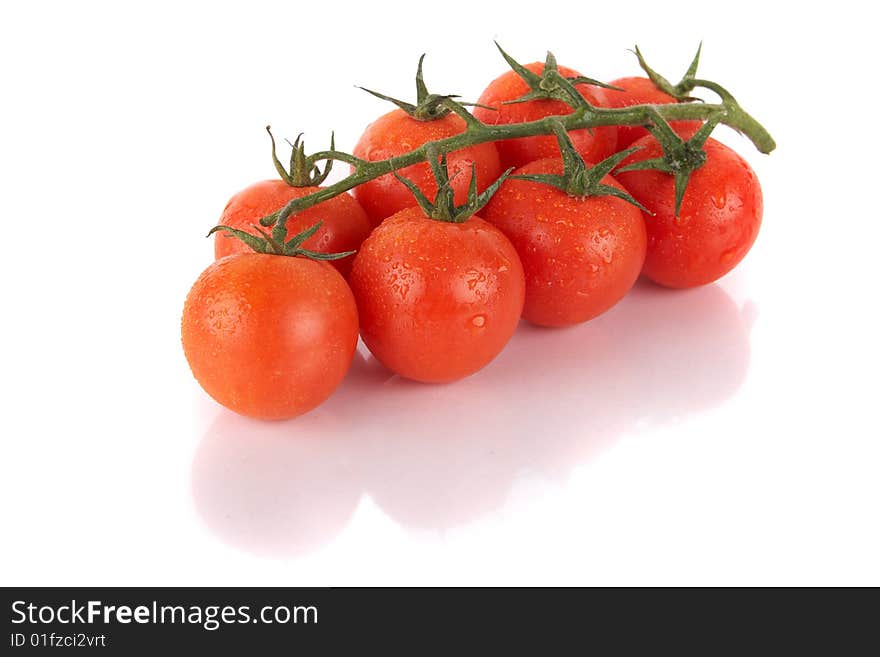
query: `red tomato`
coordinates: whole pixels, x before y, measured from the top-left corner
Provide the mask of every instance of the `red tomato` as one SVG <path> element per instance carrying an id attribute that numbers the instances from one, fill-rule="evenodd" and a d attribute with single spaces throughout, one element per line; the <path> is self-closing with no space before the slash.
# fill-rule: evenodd
<path id="1" fill-rule="evenodd" d="M 687 288 L 711 283 L 730 271 L 741 261 L 755 241 L 761 223 L 763 207 L 761 187 L 755 174 L 746 161 L 730 148 L 711 138 L 705 144 L 706 162 L 692 173 L 684 195 L 679 215 L 675 217 L 674 176 L 654 170 L 622 172 L 614 174 L 636 200 L 655 214 L 645 216 L 648 239 L 647 253 L 643 273 L 658 284 L 675 288 Z M 662 149 L 654 137 L 650 135 L 634 143 L 641 149 L 624 161 L 622 165 L 663 156 Z"/>
<path id="2" fill-rule="evenodd" d="M 347 194 L 342 194 L 296 214 L 288 219 L 286 226 L 290 235 L 295 235 L 319 222 L 323 223 L 319 230 L 303 244 L 304 248 L 324 253 L 339 253 L 358 249 L 372 228 L 366 214 L 355 199 Z M 254 225 L 258 225 L 261 218 L 282 208 L 291 200 L 310 194 L 321 189 L 315 186 L 293 187 L 279 179 L 262 181 L 249 186 L 232 197 L 221 215 L 219 224 L 257 235 Z M 215 259 L 238 253 L 248 253 L 252 251 L 245 243 L 231 235 L 219 231 L 215 236 Z M 333 265 L 346 277 L 350 271 L 353 256 L 333 261 Z"/>
<path id="3" fill-rule="evenodd" d="M 521 97 L 530 91 L 529 86 L 515 71 L 510 70 L 491 82 L 478 100 L 479 104 L 494 107 L 497 111 L 476 107 L 473 113 L 479 120 L 492 125 L 532 121 L 553 115 L 566 115 L 573 111 L 571 107 L 561 101 L 551 100 L 533 100 L 521 103 L 507 104 L 503 103 Z M 542 135 L 496 142 L 501 159 L 502 169 L 521 166 L 542 158 L 559 156 L 558 142 L 554 135 Z M 569 135 L 577 150 L 587 162 L 596 163 L 613 154 L 616 150 L 617 129 L 613 126 L 594 128 L 592 133 L 587 129 L 571 131 Z M 587 101 L 595 106 L 603 106 L 604 91 L 601 87 L 579 84 L 575 86 Z M 577 77 L 580 73 L 560 65 L 557 70 L 565 77 Z M 544 69 L 544 63 L 536 62 L 524 66 L 530 71 L 540 74 Z"/>
<path id="4" fill-rule="evenodd" d="M 356 257 L 351 276 L 351 284 L 360 312 L 361 336 L 373 355 L 388 368 L 401 376 L 424 382 L 448 382 L 467 376 L 479 370 L 495 358 L 514 333 L 522 311 L 524 283 L 522 266 L 514 248 L 499 230 L 476 216 L 462 223 L 443 222 L 428 218 L 418 206 L 401 211 L 384 221 L 365 242 Z"/>
<path id="5" fill-rule="evenodd" d="M 403 109 L 396 109 L 382 116 L 368 126 L 353 150 L 353 155 L 368 161 L 383 160 L 410 152 L 428 142 L 452 137 L 465 131 L 466 124 L 458 115 L 450 114 L 438 119 L 422 121 L 412 118 Z M 448 154 L 448 167 L 456 203 L 465 203 L 471 178 L 471 164 L 476 164 L 478 188 L 481 192 L 502 174 L 497 148 L 494 143 L 484 143 L 464 148 Z M 411 192 L 390 173 L 354 188 L 354 196 L 361 204 L 374 226 L 395 213 L 416 204 Z M 417 184 L 428 199 L 434 199 L 437 192 L 437 185 L 428 163 L 421 163 L 400 169 L 399 174 Z"/>
<path id="6" fill-rule="evenodd" d="M 639 209 L 624 200 L 611 196 L 574 197 L 552 186 L 525 180 L 507 179 L 483 210 L 483 217 L 498 228 L 510 239 L 520 256 L 525 273 L 526 289 L 523 317 L 533 323 L 544 326 L 564 326 L 589 320 L 607 310 L 619 301 L 637 280 L 645 258 L 646 242 L 645 226 Z M 513 174 L 562 174 L 563 168 L 559 158 L 548 158 L 528 164 Z M 601 183 L 623 189 L 611 176 L 606 176 Z"/>
<path id="7" fill-rule="evenodd" d="M 302 258 L 252 253 L 228 256 L 216 261 L 204 271 L 192 288 L 185 302 L 182 323 L 182 341 L 185 354 L 194 375 L 205 391 L 221 404 L 240 414 L 262 419 L 282 419 L 296 416 L 315 408 L 331 394 L 343 379 L 351 363 L 358 339 L 357 309 L 351 291 L 340 274 L 330 264 Z"/>

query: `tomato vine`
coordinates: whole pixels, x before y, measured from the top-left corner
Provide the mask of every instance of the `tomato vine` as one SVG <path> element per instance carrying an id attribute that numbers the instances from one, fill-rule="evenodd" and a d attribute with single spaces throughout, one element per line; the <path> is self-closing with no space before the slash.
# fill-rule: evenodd
<path id="1" fill-rule="evenodd" d="M 428 95 L 422 77 L 422 57 L 419 61 L 417 83 L 419 106 L 430 107 L 430 114 L 455 113 L 466 122 L 466 130 L 460 134 L 427 143 L 404 154 L 383 160 L 368 161 L 332 147 L 306 157 L 299 148 L 300 170 L 314 172 L 319 162 L 342 161 L 352 166 L 353 172 L 348 176 L 311 194 L 292 200 L 280 210 L 259 220 L 263 227 L 283 223 L 292 215 L 346 192 L 366 182 L 415 164 L 429 162 L 446 154 L 476 144 L 533 136 L 556 134 L 561 128 L 568 131 L 606 126 L 644 126 L 659 138 L 664 148 L 664 158 L 649 165 L 676 176 L 676 199 L 679 204 L 691 172 L 703 164 L 699 148 L 717 124 L 724 124 L 749 138 L 760 153 L 771 153 L 776 144 L 769 132 L 740 106 L 732 94 L 719 84 L 709 80 L 695 78 L 700 48 L 681 82 L 674 86 L 649 67 L 637 46 L 634 51 L 643 70 L 662 89 L 682 102 L 674 104 L 640 105 L 618 108 L 598 107 L 587 102 L 576 90 L 575 84 L 597 82 L 589 78 L 568 79 L 558 72 L 552 53 L 548 53 L 546 68 L 541 76 L 529 72 L 498 46 L 506 61 L 529 84 L 530 90 L 526 96 L 513 102 L 541 97 L 562 100 L 572 107 L 572 113 L 561 116 L 550 116 L 530 122 L 490 125 L 479 120 L 454 96 Z M 700 120 L 706 123 L 698 138 L 684 141 L 669 127 L 669 121 Z M 697 102 L 689 93 L 698 88 L 705 88 L 718 95 L 720 103 Z M 401 106 L 401 102 L 371 91 L 375 95 Z"/>

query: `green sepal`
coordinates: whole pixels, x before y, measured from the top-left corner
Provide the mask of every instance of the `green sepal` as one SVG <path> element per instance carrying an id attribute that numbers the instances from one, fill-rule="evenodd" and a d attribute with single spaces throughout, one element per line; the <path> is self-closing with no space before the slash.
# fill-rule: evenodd
<path id="1" fill-rule="evenodd" d="M 618 173 L 621 173 L 635 171 L 654 170 L 666 173 L 674 173 L 674 172 L 667 163 L 665 159 L 661 157 L 662 158 L 655 158 L 632 163 L 617 170 Z"/>
<path id="2" fill-rule="evenodd" d="M 639 202 L 626 191 L 612 186 L 601 184 L 597 184 L 595 187 L 595 193 L 591 194 L 594 196 L 599 196 L 606 195 L 615 197 L 633 205 L 646 214 L 652 215 L 655 214 Z"/>
<path id="3" fill-rule="evenodd" d="M 420 57 L 418 62 L 416 78 L 417 101 L 420 105 L 429 97 L 429 93 L 423 77 L 423 63 L 426 53 L 423 53 Z"/>
<path id="4" fill-rule="evenodd" d="M 517 61 L 504 50 L 496 40 L 495 44 L 502 56 L 514 72 L 521 77 L 532 90 L 536 89 L 540 86 L 541 80 L 541 76 L 531 71 Z"/>
<path id="5" fill-rule="evenodd" d="M 626 192 L 601 182 L 620 162 L 640 148 L 635 147 L 616 153 L 589 168 L 575 148 L 562 123 L 557 121 L 553 126 L 558 141 L 563 164 L 563 174 L 521 174 L 510 176 L 511 179 L 524 180 L 552 186 L 573 197 L 601 196 L 610 195 L 621 199 L 650 214 L 646 208 Z"/>
<path id="6" fill-rule="evenodd" d="M 548 51 L 546 57 L 543 71 L 540 75 L 531 71 L 508 54 L 496 41 L 496 46 L 512 70 L 523 79 L 529 87 L 530 91 L 518 98 L 506 101 L 502 104 L 515 104 L 536 100 L 549 99 L 563 102 L 575 109 L 592 106 L 579 94 L 574 85 L 584 83 L 612 89 L 620 89 L 585 76 L 579 76 L 568 78 L 559 73 L 557 61 L 553 53 Z"/>
<path id="7" fill-rule="evenodd" d="M 323 222 L 318 222 L 295 236 L 285 244 L 285 248 L 292 249 L 298 249 L 304 242 L 315 234 L 320 228 Z M 287 233 L 286 228 L 279 229 L 277 223 L 274 229 L 273 227 L 273 234 L 277 231 L 279 235 L 283 229 L 283 235 L 280 240 L 285 239 Z"/>
<path id="8" fill-rule="evenodd" d="M 271 126 L 267 125 L 266 130 L 270 137 L 271 143 L 271 154 L 274 166 L 279 175 L 286 184 L 293 186 L 293 182 L 290 174 L 278 158 L 275 139 L 271 130 Z"/>
<path id="9" fill-rule="evenodd" d="M 259 225 L 253 225 L 259 236 L 238 229 L 223 225 L 214 226 L 208 233 L 208 237 L 219 231 L 226 231 L 246 244 L 257 253 L 282 256 L 295 257 L 300 256 L 315 260 L 327 261 L 340 259 L 353 255 L 356 251 L 349 251 L 329 254 L 316 252 L 301 247 L 302 243 L 309 239 L 320 229 L 322 222 L 317 223 L 299 233 L 289 240 L 286 240 L 287 236 L 286 222 L 276 222 L 271 234 L 267 232 Z"/>
<path id="10" fill-rule="evenodd" d="M 370 89 L 365 87 L 358 86 L 358 88 L 382 100 L 391 102 L 411 116 L 414 116 L 417 109 L 416 105 L 395 98 Z"/>
<path id="11" fill-rule="evenodd" d="M 471 164 L 471 179 L 469 183 L 467 201 L 464 205 L 456 206 L 454 200 L 454 192 L 448 172 L 447 155 L 444 153 L 440 154 L 432 147 L 428 147 L 428 160 L 438 188 L 434 201 L 430 201 L 415 183 L 401 175 L 393 168 L 392 173 L 414 196 L 418 205 L 428 218 L 453 223 L 463 223 L 486 205 L 513 169 L 508 169 L 481 193 L 477 194 L 476 163 Z"/>
<path id="12" fill-rule="evenodd" d="M 451 181 L 448 172 L 448 166 L 447 154 L 443 153 L 438 157 L 429 148 L 428 152 L 429 164 L 437 184 L 437 193 L 434 202 L 434 207 L 448 208 L 450 212 L 449 217 L 453 216 L 455 211 L 454 198 L 454 191 L 451 186 Z"/>
<path id="13" fill-rule="evenodd" d="M 418 186 L 410 180 L 400 175 L 397 170 L 392 167 L 392 173 L 396 179 L 404 185 L 414 196 L 419 207 L 429 216 L 432 214 L 434 208 L 432 203 L 424 194 Z"/>
<path id="14" fill-rule="evenodd" d="M 345 258 L 355 254 L 355 250 L 348 251 L 331 254 L 320 253 L 305 249 L 299 249 L 297 254 L 313 260 L 326 261 L 332 261 Z"/>
<path id="15" fill-rule="evenodd" d="M 472 163 L 472 181 L 469 188 L 468 201 L 465 205 L 458 208 L 456 218 L 456 222 L 462 222 L 471 217 L 485 207 L 514 169 L 514 167 L 510 167 L 505 171 L 490 185 L 479 195 L 476 194 L 476 165 Z"/>
<path id="16" fill-rule="evenodd" d="M 503 101 L 504 106 L 529 102 L 536 100 L 545 100 L 549 98 L 546 93 L 539 91 L 530 91 L 523 95 L 514 99 Z"/>
<path id="17" fill-rule="evenodd" d="M 584 76 L 576 76 L 574 77 L 569 77 L 563 78 L 574 85 L 581 84 L 585 84 L 593 86 L 597 86 L 606 89 L 618 91 L 625 91 L 625 89 Z"/>
<path id="18" fill-rule="evenodd" d="M 416 76 L 416 104 L 409 103 L 364 87 L 357 87 L 376 97 L 392 103 L 405 112 L 411 117 L 420 121 L 430 121 L 442 118 L 452 111 L 460 113 L 459 109 L 448 103 L 459 96 L 454 94 L 434 94 L 429 92 L 423 78 L 423 61 L 426 54 L 422 54 L 419 59 Z M 466 103 L 458 101 L 457 106 L 462 109 L 464 105 L 479 106 L 475 103 Z M 466 109 L 465 113 L 470 114 Z"/>
<path id="19" fill-rule="evenodd" d="M 464 120 L 468 129 L 477 129 L 481 128 L 485 125 L 471 113 L 465 106 L 479 107 L 485 109 L 497 112 L 497 108 L 492 107 L 476 103 L 466 103 L 454 100 L 454 97 L 448 96 L 444 101 L 444 105 Z"/>
<path id="20" fill-rule="evenodd" d="M 653 124 L 647 128 L 655 137 L 663 150 L 665 156 L 633 163 L 617 170 L 620 172 L 647 170 L 654 170 L 674 176 L 675 216 L 678 217 L 691 174 L 706 162 L 706 154 L 703 148 L 708 138 L 723 116 L 723 112 L 715 112 L 689 140 L 683 140 L 659 114 L 655 115 Z"/>
<path id="21" fill-rule="evenodd" d="M 261 237 L 253 235 L 242 230 L 223 225 L 217 225 L 210 230 L 206 236 L 209 237 L 215 233 L 221 231 L 227 232 L 243 242 L 257 253 L 267 253 L 272 252 L 266 250 L 267 241 Z"/>
<path id="22" fill-rule="evenodd" d="M 311 163 L 310 158 L 306 155 L 305 144 L 300 133 L 294 142 L 286 142 L 292 147 L 288 170 L 281 163 L 277 155 L 276 142 L 270 126 L 266 125 L 266 130 L 270 136 L 272 151 L 272 159 L 276 170 L 284 182 L 293 187 L 318 186 L 325 181 L 332 169 L 333 163 L 332 157 L 325 158 L 327 163 L 323 170 Z M 335 153 L 335 133 L 331 133 L 330 148 L 330 154 Z"/>
<path id="23" fill-rule="evenodd" d="M 652 82 L 662 91 L 682 102 L 696 100 L 689 95 L 696 85 L 694 84 L 701 53 L 702 46 L 701 42 L 693 59 L 687 70 L 679 83 L 674 85 L 648 65 L 643 56 L 638 46 L 635 46 L 633 51 L 637 58 L 640 66 Z"/>

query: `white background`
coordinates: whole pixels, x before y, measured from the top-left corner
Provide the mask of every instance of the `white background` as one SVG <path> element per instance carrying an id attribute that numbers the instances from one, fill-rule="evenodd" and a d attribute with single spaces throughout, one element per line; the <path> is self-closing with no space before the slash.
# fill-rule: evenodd
<path id="1" fill-rule="evenodd" d="M 4 3 L 0 12 L 0 218 L 2 222 L 2 421 L 0 582 L 7 585 L 708 584 L 880 584 L 877 266 L 877 96 L 873 24 L 852 2 L 781 4 L 741 2 L 729 10 L 690 3 L 542 3 L 409 3 L 247 3 L 236 9 L 217 3 Z M 607 79 L 638 72 L 629 49 L 637 42 L 658 70 L 677 80 L 701 38 L 705 40 L 701 75 L 723 83 L 773 132 L 780 148 L 768 157 L 731 132 L 717 134 L 751 161 L 763 184 L 766 214 L 758 242 L 741 266 L 716 285 L 681 293 L 640 284 L 622 304 L 592 323 L 561 332 L 522 327 L 504 354 L 484 372 L 452 386 L 423 386 L 392 378 L 362 353 L 348 379 L 327 405 L 296 421 L 268 425 L 236 418 L 212 402 L 191 378 L 178 341 L 184 294 L 213 255 L 205 235 L 233 192 L 273 173 L 264 126 L 322 149 L 335 128 L 339 147 L 350 149 L 367 123 L 389 108 L 354 88 L 355 83 L 409 98 L 417 57 L 427 51 L 426 78 L 433 89 L 476 99 L 487 82 L 505 70 L 492 39 L 525 62 L 543 58 L 546 48 L 586 75 Z"/>

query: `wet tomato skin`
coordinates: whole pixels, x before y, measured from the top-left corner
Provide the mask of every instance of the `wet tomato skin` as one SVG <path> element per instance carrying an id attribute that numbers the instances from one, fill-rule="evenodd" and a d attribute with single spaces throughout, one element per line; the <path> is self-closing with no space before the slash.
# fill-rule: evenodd
<path id="1" fill-rule="evenodd" d="M 521 314 L 524 296 L 524 281 L 521 263 L 512 245 L 498 229 L 474 215 L 462 224 L 430 220 L 419 207 L 406 209 L 385 220 L 364 243 L 355 260 L 350 281 L 359 308 L 362 338 L 374 356 L 389 369 L 404 377 L 424 382 L 448 382 L 473 374 L 494 359 L 513 335 Z"/>
<path id="2" fill-rule="evenodd" d="M 303 244 L 304 248 L 324 253 L 339 253 L 358 249 L 371 228 L 367 215 L 354 198 L 348 194 L 342 194 L 291 216 L 287 222 L 288 236 L 293 236 L 321 221 L 321 228 Z M 242 190 L 230 199 L 220 218 L 219 223 L 257 235 L 255 227 L 261 218 L 282 208 L 290 201 L 320 190 L 318 186 L 293 187 L 279 179 L 258 182 Z M 247 253 L 252 251 L 244 242 L 225 232 L 218 232 L 215 236 L 214 246 L 216 259 L 237 253 Z M 345 276 L 350 272 L 353 256 L 330 262 Z"/>
<path id="3" fill-rule="evenodd" d="M 414 119 L 401 109 L 396 109 L 380 117 L 366 128 L 353 150 L 353 155 L 368 161 L 384 160 L 412 151 L 429 141 L 441 140 L 463 133 L 466 128 L 465 121 L 453 113 L 435 120 L 422 121 Z M 489 142 L 466 147 L 448 154 L 448 168 L 457 204 L 465 204 L 471 177 L 471 165 L 475 164 L 479 191 L 483 190 L 497 179 L 502 172 L 497 149 L 494 143 Z M 373 226 L 377 225 L 392 214 L 416 204 L 411 192 L 390 173 L 355 187 L 354 195 L 366 211 Z M 398 173 L 416 184 L 429 200 L 433 200 L 437 192 L 437 185 L 429 165 L 424 162 L 400 169 Z"/>
<path id="4" fill-rule="evenodd" d="M 534 324 L 551 327 L 567 326 L 589 320 L 611 308 L 629 291 L 639 276 L 645 258 L 646 233 L 641 211 L 632 204 L 613 196 L 573 197 L 552 186 L 530 181 L 507 179 L 482 212 L 485 219 L 500 229 L 513 243 L 522 261 L 526 280 L 526 291 L 523 317 Z M 528 164 L 513 174 L 562 174 L 562 164 L 558 158 L 547 158 Z M 601 182 L 622 189 L 621 185 L 609 175 Z"/>
<path id="5" fill-rule="evenodd" d="M 624 90 L 603 89 L 604 97 L 603 107 L 620 108 L 643 104 L 673 104 L 677 102 L 675 98 L 657 88 L 649 78 L 636 76 L 620 78 L 608 83 L 612 86 L 620 88 Z M 649 134 L 643 126 L 618 126 L 617 151 L 624 150 L 637 140 Z M 675 131 L 695 129 L 701 125 L 701 121 L 674 121 L 669 123 Z"/>
<path id="6" fill-rule="evenodd" d="M 674 288 L 689 288 L 711 283 L 732 270 L 745 256 L 756 239 L 762 221 L 763 207 L 762 191 L 757 176 L 745 160 L 729 147 L 711 138 L 705 144 L 706 162 L 692 173 L 678 217 L 675 216 L 674 181 L 671 175 L 652 170 L 615 173 L 616 178 L 654 215 L 645 215 L 648 243 L 643 275 L 659 284 Z M 652 135 L 634 142 L 641 148 L 622 164 L 663 156 L 662 149 Z"/>
<path id="7" fill-rule="evenodd" d="M 331 394 L 343 379 L 351 364 L 358 338 L 357 308 L 350 290 L 342 276 L 328 263 L 309 260 L 305 258 L 246 253 L 230 255 L 217 260 L 204 271 L 193 286 L 185 302 L 181 329 L 184 352 L 194 376 L 207 393 L 224 406 L 240 414 L 254 418 L 276 420 L 294 417 L 315 408 Z"/>
<path id="8" fill-rule="evenodd" d="M 492 110 L 479 107 L 473 109 L 474 115 L 483 122 L 493 125 L 532 121 L 551 116 L 568 115 L 574 110 L 562 101 L 540 99 L 519 103 L 505 104 L 505 102 L 520 98 L 530 90 L 525 81 L 511 69 L 489 83 L 477 102 L 496 109 Z M 542 158 L 559 156 L 558 142 L 554 135 L 541 135 L 500 141 L 496 144 L 501 158 L 502 168 L 517 167 Z M 616 152 L 617 128 L 613 126 L 594 128 L 592 132 L 586 129 L 570 131 L 569 135 L 577 150 L 586 161 L 596 163 Z M 594 106 L 604 106 L 604 90 L 600 87 L 581 84 L 575 86 L 583 97 Z M 577 71 L 560 65 L 557 70 L 565 77 L 573 77 L 581 75 Z M 528 70 L 540 74 L 544 69 L 544 63 L 535 62 L 525 66 Z"/>

